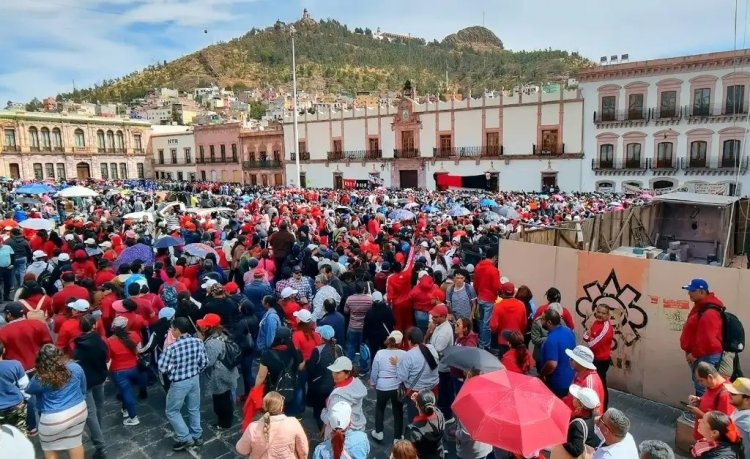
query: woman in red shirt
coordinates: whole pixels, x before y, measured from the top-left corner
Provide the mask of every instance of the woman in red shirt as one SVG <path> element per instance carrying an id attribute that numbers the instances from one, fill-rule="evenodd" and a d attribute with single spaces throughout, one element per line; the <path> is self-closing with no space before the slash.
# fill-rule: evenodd
<path id="1" fill-rule="evenodd" d="M 146 380 L 138 369 L 137 357 L 141 340 L 138 334 L 132 331 L 128 331 L 128 319 L 120 316 L 114 319 L 112 326 L 113 335 L 107 341 L 110 358 L 110 372 L 122 399 L 123 425 L 130 426 L 137 426 L 140 422 L 137 416 L 135 399 L 133 395 L 132 385 L 137 384 L 140 390 L 138 396 L 142 399 L 147 398 Z"/>
<path id="2" fill-rule="evenodd" d="M 548 303 L 539 307 L 535 312 L 534 316 L 534 320 L 539 319 L 548 310 L 551 303 L 561 303 L 561 294 L 559 290 L 553 287 L 550 287 L 545 294 Z M 575 324 L 572 316 L 570 312 L 567 308 L 562 307 L 562 312 L 561 316 L 566 325 L 569 328 L 574 331 L 575 329 Z"/>
<path id="3" fill-rule="evenodd" d="M 312 315 L 309 310 L 303 309 L 293 313 L 298 322 L 298 329 L 292 333 L 292 341 L 294 346 L 301 354 L 304 362 L 308 361 L 311 357 L 315 347 L 323 343 L 322 339 L 315 329 L 316 324 Z"/>
<path id="4" fill-rule="evenodd" d="M 75 279 L 79 281 L 86 278 L 93 279 L 96 274 L 96 268 L 93 261 L 89 260 L 85 251 L 81 249 L 75 251 L 74 258 L 75 261 L 72 264 L 72 270 L 75 275 Z"/>
<path id="5" fill-rule="evenodd" d="M 52 304 L 52 299 L 46 295 L 42 287 L 36 281 L 29 281 L 23 285 L 23 289 L 19 296 L 19 302 L 25 307 L 24 315 L 26 315 L 29 310 L 34 310 L 40 307 L 45 313 L 48 319 L 54 315 Z"/>
<path id="6" fill-rule="evenodd" d="M 524 342 L 524 336 L 518 331 L 504 332 L 504 338 L 508 341 L 510 349 L 502 356 L 501 363 L 505 366 L 506 370 L 527 375 L 534 365 L 534 361 Z"/>
<path id="7" fill-rule="evenodd" d="M 137 313 L 137 303 L 129 298 L 127 299 L 115 301 L 112 305 L 113 310 L 117 317 L 125 317 L 127 320 L 127 326 L 128 330 L 136 333 L 140 336 L 143 336 L 143 332 L 148 323 L 146 321 L 141 315 Z M 113 322 L 113 328 L 114 326 L 114 320 Z"/>

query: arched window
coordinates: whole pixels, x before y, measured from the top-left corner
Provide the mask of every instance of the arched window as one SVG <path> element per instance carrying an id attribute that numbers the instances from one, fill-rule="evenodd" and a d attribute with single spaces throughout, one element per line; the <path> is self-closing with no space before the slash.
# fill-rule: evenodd
<path id="1" fill-rule="evenodd" d="M 106 151 L 105 135 L 103 130 L 98 130 L 97 133 L 97 147 L 100 152 Z"/>
<path id="2" fill-rule="evenodd" d="M 114 135 L 113 131 L 109 130 L 106 134 L 106 140 L 107 148 L 111 149 L 115 148 Z"/>
<path id="3" fill-rule="evenodd" d="M 732 139 L 724 141 L 723 146 L 722 154 L 721 167 L 727 168 L 731 167 L 732 168 L 737 167 L 740 154 L 740 150 L 741 144 L 740 140 Z"/>
<path id="4" fill-rule="evenodd" d="M 118 130 L 116 134 L 116 138 L 115 147 L 118 150 L 123 150 L 124 146 L 124 139 L 123 132 Z"/>
<path id="5" fill-rule="evenodd" d="M 707 141 L 693 141 L 690 146 L 690 154 L 689 167 L 705 167 L 706 165 Z"/>
<path id="6" fill-rule="evenodd" d="M 49 129 L 45 127 L 41 129 L 41 145 L 43 149 L 48 150 L 50 149 L 51 145 L 51 140 L 50 133 Z"/>
<path id="7" fill-rule="evenodd" d="M 657 149 L 656 168 L 674 168 L 673 155 L 673 148 L 674 144 L 671 142 L 661 142 L 657 145 Z"/>
<path id="8" fill-rule="evenodd" d="M 53 128 L 52 133 L 52 146 L 55 148 L 62 148 L 63 145 L 62 142 L 61 130 L 58 128 Z"/>
<path id="9" fill-rule="evenodd" d="M 30 127 L 29 130 L 29 141 L 31 148 L 38 151 L 40 147 L 40 142 L 38 129 L 35 127 Z"/>
<path id="10" fill-rule="evenodd" d="M 74 131 L 75 146 L 79 148 L 82 148 L 86 146 L 85 139 L 85 135 L 83 130 L 79 128 Z"/>
<path id="11" fill-rule="evenodd" d="M 600 144 L 599 159 L 599 163 L 600 168 L 612 168 L 614 160 L 614 144 Z"/>

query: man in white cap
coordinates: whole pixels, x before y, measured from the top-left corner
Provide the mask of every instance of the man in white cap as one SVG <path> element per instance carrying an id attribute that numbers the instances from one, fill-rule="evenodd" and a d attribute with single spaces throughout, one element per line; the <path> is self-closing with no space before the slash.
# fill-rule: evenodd
<path id="1" fill-rule="evenodd" d="M 575 375 L 572 384 L 580 387 L 592 389 L 596 392 L 599 401 L 605 400 L 604 386 L 596 370 L 593 353 L 587 346 L 579 345 L 574 348 L 565 350 L 566 355 L 570 358 L 570 364 L 575 371 Z M 571 396 L 565 396 L 564 400 L 572 409 L 573 407 Z M 604 412 L 600 406 L 596 413 Z"/>
<path id="2" fill-rule="evenodd" d="M 90 257 L 101 256 L 103 253 L 97 244 L 96 240 L 93 238 L 88 238 L 84 241 L 86 254 Z"/>
<path id="3" fill-rule="evenodd" d="M 39 275 L 46 271 L 52 273 L 53 267 L 47 260 L 47 255 L 44 251 L 40 250 L 35 250 L 32 255 L 33 261 L 26 269 L 25 275 L 32 274 L 35 280 L 38 279 Z"/>

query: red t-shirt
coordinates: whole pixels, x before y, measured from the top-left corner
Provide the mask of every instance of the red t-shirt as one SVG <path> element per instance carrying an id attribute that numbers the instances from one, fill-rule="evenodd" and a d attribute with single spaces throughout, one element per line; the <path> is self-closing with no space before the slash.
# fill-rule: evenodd
<path id="1" fill-rule="evenodd" d="M 105 330 L 109 330 L 111 328 L 111 324 L 116 314 L 112 307 L 112 304 L 119 299 L 114 293 L 110 293 L 101 298 L 100 305 L 100 309 L 102 313 L 102 319 Z"/>
<path id="2" fill-rule="evenodd" d="M 116 278 L 116 274 L 110 269 L 106 269 L 104 270 L 98 271 L 94 277 L 94 283 L 97 288 L 100 288 L 104 283 L 109 282 Z"/>
<path id="3" fill-rule="evenodd" d="M 523 374 L 527 374 L 534 365 L 534 361 L 532 357 L 530 352 L 527 350 L 525 359 L 524 360 L 522 366 L 518 367 L 517 360 L 518 351 L 515 349 L 511 349 L 502 356 L 501 362 L 505 368 L 509 371 Z"/>
<path id="4" fill-rule="evenodd" d="M 82 335 L 79 323 L 80 315 L 73 315 L 75 316 L 65 318 L 65 320 L 61 323 L 57 340 L 55 345 L 68 355 L 72 355 L 74 340 Z M 106 337 L 104 329 L 101 321 L 97 321 L 96 326 L 96 330 L 102 338 Z"/>
<path id="5" fill-rule="evenodd" d="M 42 300 L 41 307 L 46 313 L 47 318 L 51 318 L 54 313 L 53 308 L 52 299 L 48 296 L 40 294 L 35 294 L 24 300 L 19 300 L 24 307 L 24 317 L 28 313 L 28 309 L 24 303 L 25 301 L 31 309 L 36 309 L 38 304 L 40 300 Z"/>
<path id="6" fill-rule="evenodd" d="M 138 306 L 137 312 L 142 315 L 149 325 L 152 325 L 159 321 L 158 315 L 159 311 L 165 306 L 161 297 L 153 293 L 147 293 L 140 297 L 134 299 Z"/>
<path id="7" fill-rule="evenodd" d="M 735 409 L 733 405 L 730 402 L 730 395 L 724 388 L 723 383 L 713 388 L 707 388 L 698 405 L 698 408 L 704 413 L 711 411 L 719 411 L 731 416 Z M 693 436 L 695 440 L 699 440 L 703 437 L 697 430 L 697 426 L 700 419 L 696 416 L 693 432 Z M 728 382 L 727 380 L 722 382 Z"/>
<path id="8" fill-rule="evenodd" d="M 605 389 L 600 377 L 596 370 L 588 370 L 588 369 L 581 372 L 577 372 L 574 377 L 574 381 L 570 384 L 593 389 L 599 397 L 600 405 L 595 411 L 596 415 L 603 413 L 603 406 L 605 399 Z M 568 393 L 562 400 L 573 410 L 572 396 Z"/>
<path id="9" fill-rule="evenodd" d="M 297 318 L 293 314 L 298 311 L 302 309 L 299 304 L 294 301 L 286 301 L 281 306 L 285 316 L 288 325 L 292 330 L 296 330 L 297 326 Z"/>
<path id="10" fill-rule="evenodd" d="M 317 332 L 313 332 L 311 339 L 301 330 L 298 330 L 293 333 L 292 339 L 294 347 L 299 351 L 302 356 L 304 361 L 310 360 L 315 347 L 323 343 L 322 339 Z"/>
<path id="11" fill-rule="evenodd" d="M 562 309 L 562 318 L 565 323 L 571 330 L 575 330 L 575 324 L 572 317 L 571 313 L 564 306 Z M 539 307 L 536 311 L 534 315 L 534 319 L 538 319 L 540 317 L 546 312 L 549 307 L 549 304 L 546 304 Z"/>
<path id="12" fill-rule="evenodd" d="M 26 371 L 34 368 L 37 355 L 41 347 L 45 344 L 53 343 L 48 327 L 42 322 L 37 320 L 17 319 L 0 328 L 0 341 L 5 347 L 5 354 L 3 358 L 6 360 L 18 360 Z"/>
<path id="13" fill-rule="evenodd" d="M 490 327 L 492 331 L 497 332 L 498 336 L 498 343 L 501 345 L 508 345 L 507 341 L 504 337 L 502 332 L 506 331 L 518 331 L 523 335 L 526 329 L 527 323 L 526 307 L 524 303 L 514 298 L 507 298 L 495 303 L 490 321 Z"/>
<path id="14" fill-rule="evenodd" d="M 147 325 L 146 321 L 137 311 L 134 312 L 117 313 L 115 317 L 121 316 L 127 318 L 128 322 L 127 327 L 129 331 L 134 332 L 141 334 L 143 330 Z"/>
<path id="15" fill-rule="evenodd" d="M 82 262 L 73 262 L 71 266 L 76 279 L 79 281 L 86 278 L 93 279 L 96 275 L 96 268 L 93 262 L 89 260 Z"/>
<path id="16" fill-rule="evenodd" d="M 53 295 L 52 300 L 52 307 L 55 314 L 59 314 L 65 311 L 68 298 L 82 299 L 89 300 L 89 292 L 86 288 L 73 284 L 72 284 L 65 287 L 61 290 Z"/>
<path id="17" fill-rule="evenodd" d="M 133 369 L 137 366 L 137 359 L 136 352 L 129 349 L 117 336 L 112 336 L 107 339 L 107 344 L 111 361 L 110 368 L 111 372 Z M 131 339 L 136 345 L 140 344 L 141 340 L 138 333 L 131 331 L 129 334 Z"/>

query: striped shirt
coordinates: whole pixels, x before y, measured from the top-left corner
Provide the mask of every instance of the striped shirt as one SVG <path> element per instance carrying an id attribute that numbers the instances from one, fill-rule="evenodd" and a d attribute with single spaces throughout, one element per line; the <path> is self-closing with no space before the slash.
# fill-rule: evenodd
<path id="1" fill-rule="evenodd" d="M 372 307 L 373 302 L 371 295 L 365 294 L 356 294 L 348 297 L 345 304 L 344 312 L 350 314 L 349 327 L 350 330 L 362 330 L 364 326 L 364 320 L 367 313 Z"/>

